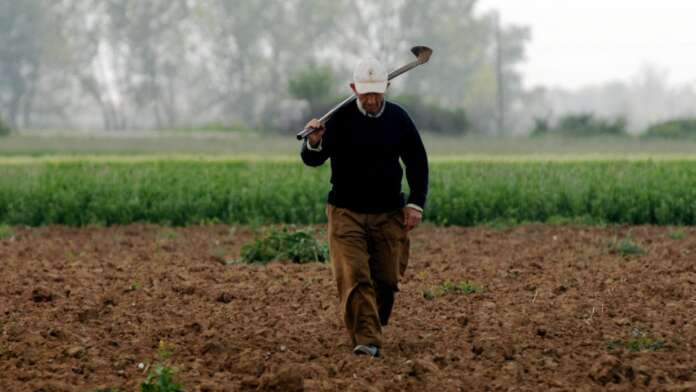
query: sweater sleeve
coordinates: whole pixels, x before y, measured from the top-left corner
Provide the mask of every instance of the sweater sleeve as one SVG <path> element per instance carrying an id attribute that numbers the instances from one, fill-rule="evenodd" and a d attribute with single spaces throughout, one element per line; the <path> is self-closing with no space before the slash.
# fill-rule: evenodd
<path id="1" fill-rule="evenodd" d="M 325 124 L 326 130 L 319 144 L 316 148 L 310 148 L 308 139 L 303 139 L 301 150 L 301 157 L 306 166 L 315 167 L 321 166 L 330 156 L 331 146 L 330 140 L 333 128 L 335 128 L 335 121 L 330 120 Z"/>
<path id="2" fill-rule="evenodd" d="M 428 191 L 429 175 L 428 158 L 422 140 L 416 127 L 412 120 L 406 114 L 405 129 L 405 139 L 402 149 L 401 158 L 405 166 L 406 176 L 410 191 L 407 203 L 416 205 L 425 208 L 426 200 Z"/>

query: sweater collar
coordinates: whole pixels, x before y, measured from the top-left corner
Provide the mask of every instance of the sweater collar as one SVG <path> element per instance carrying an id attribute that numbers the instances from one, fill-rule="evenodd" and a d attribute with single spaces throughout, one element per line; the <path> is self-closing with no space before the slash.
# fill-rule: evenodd
<path id="1" fill-rule="evenodd" d="M 385 109 L 386 105 L 386 100 L 383 100 L 382 104 L 378 112 L 374 114 L 367 113 L 365 109 L 362 106 L 359 99 L 358 100 L 356 96 L 356 100 L 357 106 L 360 112 L 364 115 L 371 118 L 377 118 L 381 116 Z"/>

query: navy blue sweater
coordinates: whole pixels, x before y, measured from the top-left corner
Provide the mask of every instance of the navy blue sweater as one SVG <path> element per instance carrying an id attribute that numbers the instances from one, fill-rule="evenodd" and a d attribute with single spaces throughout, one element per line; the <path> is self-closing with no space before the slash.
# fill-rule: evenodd
<path id="1" fill-rule="evenodd" d="M 363 115 L 355 102 L 347 105 L 335 113 L 326 124 L 326 129 L 321 142 L 321 151 L 310 151 L 305 140 L 302 145 L 301 158 L 306 165 L 315 167 L 321 165 L 330 157 L 332 173 L 331 178 L 332 188 L 328 196 L 328 203 L 360 213 L 378 213 L 392 211 L 404 207 L 405 203 L 412 203 L 424 208 L 428 189 L 428 162 L 426 152 L 419 134 L 413 122 L 404 109 L 393 103 L 385 101 L 384 112 L 376 118 Z M 410 190 L 407 202 L 402 191 L 402 181 L 403 173 L 399 158 L 403 161 Z"/>

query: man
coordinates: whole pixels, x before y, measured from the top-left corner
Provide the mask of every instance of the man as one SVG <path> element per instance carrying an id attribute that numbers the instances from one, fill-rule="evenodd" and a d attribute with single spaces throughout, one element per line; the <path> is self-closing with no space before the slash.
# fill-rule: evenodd
<path id="1" fill-rule="evenodd" d="M 329 245 L 332 264 L 345 324 L 351 337 L 355 353 L 378 357 L 383 343 L 382 327 L 387 325 L 398 289 L 398 281 L 406 269 L 409 253 L 408 232 L 420 224 L 428 190 L 428 162 L 425 150 L 417 129 L 404 109 L 383 99 L 388 85 L 388 75 L 381 63 L 370 57 L 357 64 L 350 87 L 357 95 L 356 102 L 340 109 L 323 125 L 315 118 L 306 125 L 316 130 L 303 141 L 301 156 L 307 166 L 320 166 L 330 157 L 332 173 L 331 180 L 332 188 L 328 196 L 327 213 L 329 225 Z M 403 173 L 399 158 L 404 162 L 410 193 L 407 201 L 401 190 Z"/>

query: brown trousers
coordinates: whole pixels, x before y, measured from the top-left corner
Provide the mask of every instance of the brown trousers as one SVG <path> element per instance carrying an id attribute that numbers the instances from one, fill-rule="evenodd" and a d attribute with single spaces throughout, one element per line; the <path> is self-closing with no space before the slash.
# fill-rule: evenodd
<path id="1" fill-rule="evenodd" d="M 403 210 L 399 209 L 388 213 L 370 214 L 357 213 L 328 204 L 327 211 L 329 226 L 329 247 L 332 266 L 345 323 L 354 345 L 360 344 L 382 346 L 382 326 L 387 325 L 394 302 L 394 296 L 398 289 L 399 278 L 403 275 L 408 264 L 409 250 L 409 239 L 404 225 Z"/>

